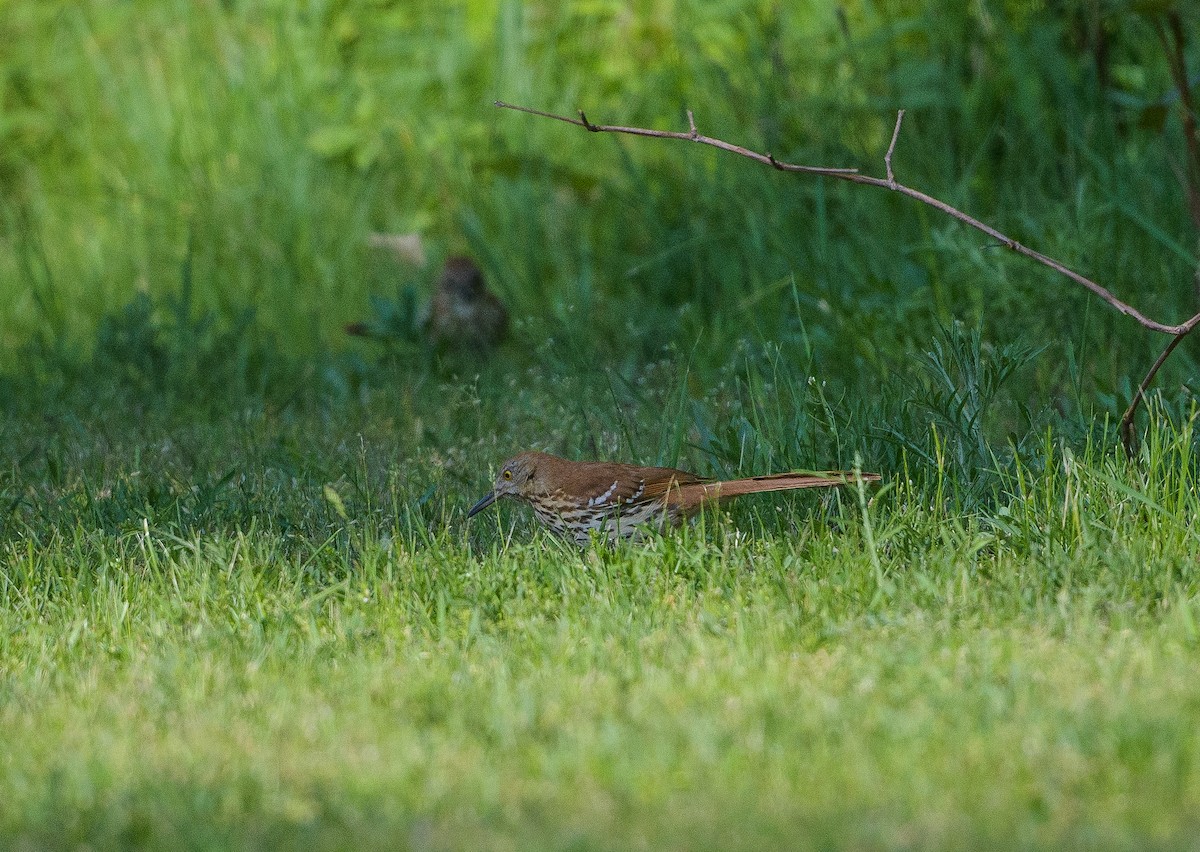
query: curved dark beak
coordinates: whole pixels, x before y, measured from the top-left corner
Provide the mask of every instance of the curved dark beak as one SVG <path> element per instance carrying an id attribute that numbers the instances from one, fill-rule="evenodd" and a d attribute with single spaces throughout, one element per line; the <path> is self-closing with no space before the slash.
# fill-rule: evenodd
<path id="1" fill-rule="evenodd" d="M 497 497 L 494 491 L 489 493 L 477 502 L 466 514 L 468 519 L 491 505 L 496 501 Z"/>

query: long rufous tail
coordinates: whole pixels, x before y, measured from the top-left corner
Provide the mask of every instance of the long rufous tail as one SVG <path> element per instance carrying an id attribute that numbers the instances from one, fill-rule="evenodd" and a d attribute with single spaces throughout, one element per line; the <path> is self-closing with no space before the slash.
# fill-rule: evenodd
<path id="1" fill-rule="evenodd" d="M 677 486 L 672 489 L 668 498 L 672 502 L 678 502 L 687 507 L 697 507 L 704 503 L 748 494 L 852 484 L 860 480 L 864 482 L 878 481 L 881 477 L 877 474 L 830 471 L 810 474 L 796 473 L 783 473 L 716 482 L 700 482 Z"/>

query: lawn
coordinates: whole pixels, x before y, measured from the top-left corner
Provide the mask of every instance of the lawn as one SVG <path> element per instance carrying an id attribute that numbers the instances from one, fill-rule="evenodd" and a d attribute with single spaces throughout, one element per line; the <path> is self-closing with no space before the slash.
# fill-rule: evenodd
<path id="1" fill-rule="evenodd" d="M 1200 846 L 1200 516 L 1190 340 L 1168 362 L 1141 417 L 1136 455 L 1126 458 L 1114 422 L 1165 340 L 930 209 L 872 190 L 784 174 L 692 145 L 602 136 L 490 106 L 494 98 L 624 124 L 680 129 L 691 107 L 707 132 L 787 159 L 880 172 L 897 107 L 909 110 L 895 162 L 899 176 L 1060 258 L 1166 322 L 1194 313 L 1195 238 L 1171 165 L 1181 128 L 1134 120 L 1169 80 L 1149 17 L 1108 18 L 1110 75 L 1099 81 L 1072 15 L 1006 4 L 955 11 L 922 4 L 775 7 L 755 2 L 636 4 L 467 3 L 453 9 L 387 3 L 47 2 L 0 2 L 0 191 L 0 846 L 7 848 L 711 849 L 812 848 L 1188 849 Z M 524 448 L 732 475 L 859 466 L 884 478 L 865 488 L 749 497 L 647 541 L 581 550 L 552 537 L 513 501 L 466 520 L 505 458 Z M 471 253 L 513 315 L 509 340 L 490 353 L 439 351 L 412 340 L 352 341 L 341 326 L 430 289 L 445 254 Z M 407 268 L 370 246 L 369 233 L 420 232 L 431 263 Z"/>

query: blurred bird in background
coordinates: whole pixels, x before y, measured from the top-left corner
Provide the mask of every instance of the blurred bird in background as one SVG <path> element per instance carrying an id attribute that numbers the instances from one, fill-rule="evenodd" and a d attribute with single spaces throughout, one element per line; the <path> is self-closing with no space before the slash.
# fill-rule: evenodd
<path id="1" fill-rule="evenodd" d="M 500 299 L 487 288 L 481 271 L 469 257 L 453 256 L 446 261 L 436 290 L 421 324 L 433 345 L 441 347 L 465 348 L 480 352 L 487 351 L 499 344 L 507 333 L 508 313 Z"/>
<path id="2" fill-rule="evenodd" d="M 372 299 L 374 317 L 347 325 L 344 330 L 349 334 L 391 343 L 422 341 L 437 349 L 464 351 L 480 354 L 488 352 L 504 340 L 508 327 L 508 313 L 502 301 L 488 289 L 481 270 L 471 258 L 464 256 L 451 256 L 446 261 L 432 298 L 418 311 L 415 290 L 410 286 L 402 289 L 396 300 Z"/>

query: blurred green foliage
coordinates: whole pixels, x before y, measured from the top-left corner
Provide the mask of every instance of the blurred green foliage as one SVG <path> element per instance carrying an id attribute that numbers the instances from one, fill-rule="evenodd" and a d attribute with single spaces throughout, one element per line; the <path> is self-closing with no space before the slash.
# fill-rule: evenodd
<path id="1" fill-rule="evenodd" d="M 1080 269 L 1159 319 L 1176 320 L 1193 312 L 1197 244 L 1172 167 L 1183 150 L 1181 123 L 1155 20 L 1177 10 L 1189 26 L 1189 62 L 1196 63 L 1194 2 L 780 3 L 760 0 L 446 4 L 349 0 L 322 2 L 6 2 L 0 21 L 0 364 L 28 374 L 30 356 L 85 363 L 115 319 L 179 292 L 186 258 L 193 311 L 269 359 L 319 359 L 346 346 L 340 328 L 396 289 L 399 272 L 366 246 L 369 231 L 420 232 L 439 255 L 464 250 L 476 256 L 525 329 L 509 358 L 587 363 L 630 373 L 668 347 L 696 348 L 693 370 L 720 368 L 741 341 L 770 340 L 852 392 L 890 376 L 953 320 L 979 325 L 996 345 L 1050 346 L 1020 390 L 1026 399 L 1061 399 L 1067 382 L 1111 396 L 1148 360 L 1160 341 L 1091 302 L 1082 291 L 912 202 L 821 179 L 784 175 L 708 150 L 673 143 L 602 136 L 492 107 L 494 98 L 614 123 L 679 129 L 691 108 L 702 131 L 795 161 L 879 170 L 897 107 L 909 110 L 895 159 L 898 175 Z M 1176 387 L 1195 359 L 1181 351 L 1163 385 Z"/>

